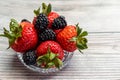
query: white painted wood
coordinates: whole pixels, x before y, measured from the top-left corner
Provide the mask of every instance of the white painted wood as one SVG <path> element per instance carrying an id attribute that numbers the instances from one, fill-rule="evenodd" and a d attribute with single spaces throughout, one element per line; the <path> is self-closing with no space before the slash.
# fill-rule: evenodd
<path id="1" fill-rule="evenodd" d="M 61 80 L 75 79 L 78 80 L 115 80 L 120 79 L 120 46 L 119 41 L 120 43 L 120 33 L 90 33 L 88 37 L 89 43 L 88 42 L 89 47 L 90 48 L 86 50 L 85 49 L 84 54 L 81 54 L 77 51 L 76 50 L 74 56 L 72 59 L 70 64 L 66 68 L 59 72 L 48 75 L 42 75 L 40 74 L 29 70 L 21 64 L 17 58 L 15 53 L 11 50 L 6 50 L 7 45 L 7 41 L 4 40 L 4 38 L 0 38 L 0 75 L 0 79 L 3 80 L 11 79 L 12 80 L 30 80 L 28 79 L 35 80 L 43 79 L 50 80 L 48 79 L 54 80 L 52 79 Z"/>

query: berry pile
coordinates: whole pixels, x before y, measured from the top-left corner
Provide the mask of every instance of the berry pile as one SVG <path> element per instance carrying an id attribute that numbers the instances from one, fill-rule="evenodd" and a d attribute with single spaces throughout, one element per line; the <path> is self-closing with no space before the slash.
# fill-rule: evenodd
<path id="1" fill-rule="evenodd" d="M 11 48 L 10 47 L 17 52 L 19 52 L 23 53 L 23 61 L 28 65 L 36 65 L 45 68 L 49 68 L 53 67 L 60 68 L 62 65 L 63 58 L 65 57 L 64 51 L 71 52 L 75 51 L 77 48 L 82 54 L 82 51 L 80 50 L 87 49 L 87 39 L 84 37 L 88 35 L 87 31 L 82 31 L 82 27 L 81 29 L 78 24 L 74 25 L 68 25 L 66 20 L 64 16 L 61 15 L 56 12 L 52 11 L 52 7 L 51 4 L 46 5 L 45 3 L 42 3 L 42 8 L 41 12 L 39 7 L 37 10 L 34 10 L 35 16 L 32 22 L 26 19 L 21 20 L 21 21 L 19 24 L 15 19 L 11 19 L 10 26 L 9 24 L 10 30 L 8 30 L 4 28 L 4 34 L 0 34 L 0 36 L 7 37 L 9 42 L 9 47 L 7 48 Z"/>

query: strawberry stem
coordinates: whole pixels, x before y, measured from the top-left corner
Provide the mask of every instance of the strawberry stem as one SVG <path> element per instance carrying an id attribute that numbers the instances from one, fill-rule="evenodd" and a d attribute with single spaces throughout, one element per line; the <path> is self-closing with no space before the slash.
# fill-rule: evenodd
<path id="1" fill-rule="evenodd" d="M 4 34 L 0 34 L 0 36 L 5 37 L 7 37 L 9 41 L 9 47 L 8 48 L 10 48 L 10 46 L 14 43 L 16 39 L 22 36 L 21 34 L 22 28 L 15 19 L 11 19 L 9 26 L 10 30 L 9 32 L 6 28 L 3 28 L 4 32 Z"/>
<path id="2" fill-rule="evenodd" d="M 84 37 L 88 35 L 88 32 L 86 31 L 82 31 L 82 28 L 79 27 L 79 24 L 76 25 L 77 35 L 75 39 L 76 39 L 76 45 L 78 49 L 82 54 L 84 52 L 80 51 L 88 48 L 87 43 L 88 42 L 86 38 Z"/>
<path id="3" fill-rule="evenodd" d="M 46 16 L 47 15 L 51 12 L 52 8 L 51 4 L 46 5 L 45 3 L 42 3 L 42 14 L 43 12 Z"/>
<path id="4" fill-rule="evenodd" d="M 44 68 L 50 68 L 54 66 L 57 68 L 60 68 L 62 65 L 63 64 L 61 60 L 57 57 L 58 55 L 50 51 L 50 50 L 49 46 L 48 49 L 47 54 L 40 56 L 37 58 L 37 62 L 38 66 L 42 66 L 44 63 Z"/>
<path id="5" fill-rule="evenodd" d="M 36 16 L 37 16 L 41 13 L 45 14 L 46 16 L 51 12 L 52 8 L 51 4 L 46 5 L 45 3 L 42 3 L 42 11 L 40 11 L 40 7 L 36 10 L 33 11 L 35 15 Z"/>
<path id="6" fill-rule="evenodd" d="M 36 17 L 37 16 L 40 14 L 40 6 L 38 9 L 33 11 Z"/>

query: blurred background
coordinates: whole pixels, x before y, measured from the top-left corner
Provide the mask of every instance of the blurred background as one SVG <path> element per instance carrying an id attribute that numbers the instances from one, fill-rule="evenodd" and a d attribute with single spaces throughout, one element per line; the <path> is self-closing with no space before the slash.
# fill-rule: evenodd
<path id="1" fill-rule="evenodd" d="M 89 32 L 120 32 L 120 27 L 119 29 L 120 23 L 120 0 L 0 0 L 0 29 L 2 29 L 2 27 L 8 27 L 9 24 L 8 24 L 11 18 L 14 18 L 19 21 L 24 18 L 28 19 L 28 20 L 32 21 L 32 20 L 34 16 L 33 10 L 39 8 L 42 2 L 48 3 L 51 3 L 53 7 L 53 10 L 59 13 L 60 14 L 65 16 L 68 23 L 69 24 L 74 24 L 72 25 L 79 23 L 81 27 L 88 31 Z"/>

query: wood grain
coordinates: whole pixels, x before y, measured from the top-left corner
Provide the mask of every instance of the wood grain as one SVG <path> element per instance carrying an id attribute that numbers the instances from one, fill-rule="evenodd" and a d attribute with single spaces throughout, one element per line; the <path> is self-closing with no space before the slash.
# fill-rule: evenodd
<path id="1" fill-rule="evenodd" d="M 20 63 L 14 51 L 10 50 L 6 50 L 6 47 L 9 46 L 5 43 L 7 43 L 4 39 L 6 38 L 0 38 L 0 42 L 3 42 L 1 43 L 0 44 L 0 79 L 3 80 L 11 79 L 12 80 L 25 80 L 29 79 L 34 80 L 44 79 L 49 80 L 49 79 L 54 80 L 52 79 L 61 80 L 75 79 L 84 80 L 101 80 L 120 79 L 120 48 L 119 50 L 120 44 L 118 44 L 120 41 L 120 36 L 119 38 L 120 33 L 89 33 L 88 39 L 89 41 L 88 46 L 89 44 L 89 49 L 84 51 L 84 54 L 81 54 L 77 51 L 75 51 L 75 53 L 71 61 L 67 67 L 59 72 L 50 74 L 51 75 L 42 75 L 40 74 L 29 70 Z"/>
<path id="2" fill-rule="evenodd" d="M 30 20 L 31 22 L 34 16 L 33 11 L 33 10 L 38 8 L 41 4 L 42 2 L 51 3 L 53 6 L 53 10 L 58 12 L 60 14 L 65 16 L 68 22 L 68 24 L 75 24 L 80 23 L 80 26 L 84 28 L 86 30 L 90 32 L 120 32 L 120 26 L 119 28 L 120 22 L 119 24 L 120 18 L 120 1 L 118 0 L 53 0 L 48 0 L 42 1 L 44 0 L 39 1 L 33 0 L 19 0 L 21 1 L 15 0 L 0 0 L 0 27 L 1 25 L 0 29 L 2 29 L 2 27 L 8 27 L 9 24 L 8 24 L 11 18 L 15 18 L 16 19 L 20 22 L 21 19 L 25 18 Z"/>

